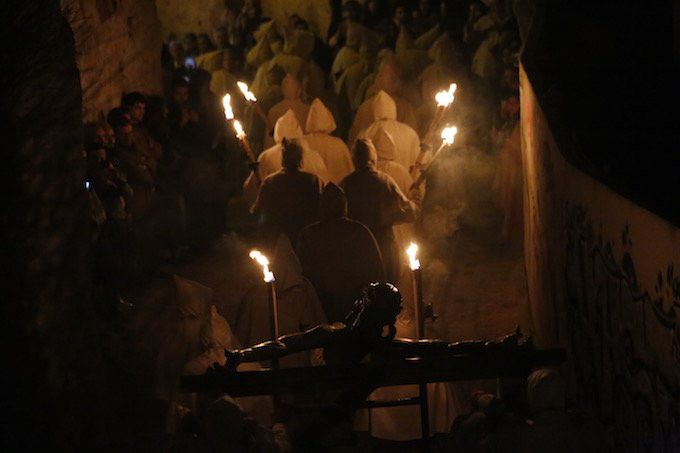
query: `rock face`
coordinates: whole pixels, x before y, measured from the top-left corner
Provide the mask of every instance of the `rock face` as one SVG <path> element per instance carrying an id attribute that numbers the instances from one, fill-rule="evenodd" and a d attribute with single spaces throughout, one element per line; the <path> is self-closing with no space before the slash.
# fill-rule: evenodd
<path id="1" fill-rule="evenodd" d="M 11 0 L 0 5 L 0 35 L 9 45 L 0 56 L 0 113 L 3 126 L 3 164 L 0 168 L 0 184 L 4 201 L 0 205 L 2 257 L 2 283 L 3 361 L 7 365 L 3 376 L 6 416 L 19 427 L 6 427 L 14 434 L 2 437 L 15 447 L 23 444 L 28 451 L 55 444 L 48 425 L 51 417 L 55 417 L 53 389 L 60 389 L 66 379 L 64 370 L 71 350 L 77 345 L 89 298 L 89 210 L 87 194 L 83 187 L 85 170 L 81 139 L 81 95 L 73 35 L 57 4 L 48 0 L 25 1 Z"/>
<path id="2" fill-rule="evenodd" d="M 156 4 L 158 11 L 158 15 L 163 27 L 163 35 L 167 40 L 172 34 L 176 38 L 180 38 L 185 34 L 190 32 L 197 33 L 206 33 L 210 34 L 214 28 L 220 25 L 222 17 L 225 11 L 223 0 L 193 0 L 189 2 L 185 0 L 156 0 Z"/>
<path id="3" fill-rule="evenodd" d="M 160 94 L 162 90 L 162 72 L 160 60 L 162 46 L 161 27 L 154 0 L 116 1 L 95 1 L 61 0 L 61 8 L 73 31 L 83 96 L 83 120 L 88 121 L 95 120 L 104 115 L 112 108 L 119 105 L 121 94 L 127 91 L 138 91 L 148 94 Z"/>

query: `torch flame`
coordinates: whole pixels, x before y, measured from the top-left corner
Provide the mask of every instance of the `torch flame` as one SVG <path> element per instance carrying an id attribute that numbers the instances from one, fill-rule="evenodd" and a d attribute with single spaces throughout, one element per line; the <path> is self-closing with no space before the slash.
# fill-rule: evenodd
<path id="1" fill-rule="evenodd" d="M 409 246 L 406 251 L 406 253 L 409 259 L 409 266 L 411 270 L 416 270 L 420 269 L 420 262 L 417 257 L 418 247 L 416 243 L 411 242 Z"/>
<path id="2" fill-rule="evenodd" d="M 438 106 L 442 107 L 446 107 L 450 105 L 454 100 L 454 96 L 457 86 L 455 83 L 451 83 L 447 91 L 441 91 L 435 94 L 435 99 Z"/>
<path id="3" fill-rule="evenodd" d="M 233 125 L 236 135 L 238 139 L 243 139 L 246 135 L 244 130 L 241 124 L 238 120 L 234 120 Z"/>
<path id="4" fill-rule="evenodd" d="M 263 274 L 263 280 L 267 283 L 274 282 L 275 280 L 273 272 L 270 271 L 269 266 L 269 261 L 267 257 L 257 250 L 252 250 L 249 254 L 250 258 L 255 260 L 259 264 L 261 265 Z"/>
<path id="5" fill-rule="evenodd" d="M 451 127 L 447 127 L 442 130 L 441 137 L 443 140 L 444 144 L 449 145 L 453 144 L 454 142 L 455 137 L 458 131 L 456 126 L 452 126 Z"/>
<path id="6" fill-rule="evenodd" d="M 234 115 L 233 108 L 232 110 L 230 99 L 231 101 L 231 94 L 227 94 L 223 97 L 222 101 L 224 109 L 225 116 L 227 120 L 231 120 L 234 119 Z"/>
<path id="7" fill-rule="evenodd" d="M 237 84 L 238 88 L 240 89 L 247 101 L 256 102 L 257 100 L 254 94 L 248 89 L 248 85 L 244 82 L 238 81 Z"/>

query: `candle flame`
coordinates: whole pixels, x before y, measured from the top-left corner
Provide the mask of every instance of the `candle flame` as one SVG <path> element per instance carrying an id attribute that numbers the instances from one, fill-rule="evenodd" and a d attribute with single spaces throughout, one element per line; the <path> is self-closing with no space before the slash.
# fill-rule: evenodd
<path id="1" fill-rule="evenodd" d="M 238 120 L 234 120 L 233 122 L 233 126 L 236 133 L 237 138 L 240 139 L 244 139 L 246 135 L 244 130 L 241 124 Z"/>
<path id="2" fill-rule="evenodd" d="M 454 100 L 454 95 L 458 86 L 454 83 L 451 83 L 448 90 L 443 90 L 435 94 L 435 99 L 438 106 L 442 107 L 446 107 L 450 105 Z"/>
<path id="3" fill-rule="evenodd" d="M 259 264 L 261 265 L 263 274 L 263 280 L 267 283 L 274 282 L 275 280 L 273 272 L 269 268 L 269 259 L 258 250 L 252 250 L 249 254 L 250 258 L 255 260 Z"/>
<path id="4" fill-rule="evenodd" d="M 454 143 L 454 140 L 457 133 L 458 132 L 457 127 L 453 126 L 449 127 L 447 127 L 442 130 L 441 137 L 443 139 L 443 143 L 447 145 L 450 145 Z"/>
<path id="5" fill-rule="evenodd" d="M 243 82 L 239 81 L 237 83 L 238 88 L 240 89 L 247 101 L 256 102 L 257 100 L 255 96 L 249 89 L 247 84 Z"/>
<path id="6" fill-rule="evenodd" d="M 223 97 L 222 101 L 224 109 L 225 116 L 227 120 L 231 120 L 234 119 L 234 113 L 231 104 L 231 94 L 227 94 Z"/>
<path id="7" fill-rule="evenodd" d="M 417 257 L 418 247 L 416 243 L 411 242 L 409 246 L 406 250 L 406 253 L 409 259 L 409 266 L 411 270 L 416 270 L 420 269 L 420 262 Z"/>

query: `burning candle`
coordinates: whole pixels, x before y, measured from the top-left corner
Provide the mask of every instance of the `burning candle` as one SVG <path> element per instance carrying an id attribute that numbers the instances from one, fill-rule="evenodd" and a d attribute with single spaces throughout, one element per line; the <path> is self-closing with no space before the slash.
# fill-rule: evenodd
<path id="1" fill-rule="evenodd" d="M 250 102 L 257 102 L 257 100 L 255 96 L 249 89 L 248 85 L 244 82 L 238 81 L 237 84 L 238 87 L 243 94 L 246 100 Z"/>
<path id="2" fill-rule="evenodd" d="M 440 91 L 435 94 L 435 100 L 437 104 L 437 109 L 429 128 L 428 133 L 430 137 L 431 135 L 441 122 L 446 112 L 455 99 L 454 95 L 458 86 L 454 83 L 449 85 L 449 89 Z"/>
<path id="3" fill-rule="evenodd" d="M 238 138 L 242 148 L 246 154 L 250 164 L 253 169 L 255 179 L 258 184 L 261 182 L 258 171 L 256 169 L 256 158 L 251 148 L 246 134 L 240 121 L 236 120 L 234 114 L 231 104 L 231 94 L 226 94 L 222 100 L 226 120 L 231 121 L 237 137 Z"/>
<path id="4" fill-rule="evenodd" d="M 410 191 L 416 189 L 422 184 L 425 179 L 427 173 L 430 169 L 433 163 L 438 157 L 442 151 L 445 147 L 453 144 L 455 140 L 455 137 L 458 131 L 457 127 L 453 126 L 449 126 L 444 128 L 441 133 L 442 143 L 433 155 L 425 167 L 418 176 L 410 187 Z"/>
<path id="5" fill-rule="evenodd" d="M 222 101 L 224 109 L 226 120 L 232 120 L 234 119 L 234 115 L 233 110 L 231 106 L 231 94 L 227 94 L 223 97 Z"/>
<path id="6" fill-rule="evenodd" d="M 406 251 L 409 261 L 409 266 L 412 272 L 413 281 L 414 303 L 414 309 L 416 333 L 416 339 L 420 340 L 424 338 L 425 334 L 423 303 L 421 264 L 417 256 L 418 250 L 418 245 L 412 241 Z M 420 412 L 422 437 L 426 438 L 430 436 L 429 419 L 429 409 L 427 391 L 427 384 L 419 383 Z"/>
<path id="7" fill-rule="evenodd" d="M 457 135 L 458 131 L 457 127 L 453 126 L 449 127 L 447 127 L 442 130 L 441 137 L 443 141 L 442 146 L 451 145 L 454 143 L 455 137 Z"/>
<path id="8" fill-rule="evenodd" d="M 234 120 L 233 125 L 233 127 L 236 133 L 237 138 L 242 141 L 244 141 L 247 137 L 243 128 L 241 124 L 238 120 Z"/>
<path id="9" fill-rule="evenodd" d="M 270 262 L 267 257 L 258 250 L 253 250 L 249 253 L 249 257 L 257 262 L 262 268 L 263 280 L 268 286 L 268 290 L 269 303 L 271 311 L 270 324 L 272 339 L 273 341 L 277 341 L 280 335 L 279 329 L 278 308 L 278 304 L 275 283 L 275 278 L 273 273 L 269 267 Z"/>
<path id="10" fill-rule="evenodd" d="M 423 298 L 422 283 L 422 278 L 420 262 L 417 257 L 418 249 L 418 244 L 411 242 L 406 251 L 409 261 L 409 266 L 412 272 L 414 304 L 414 310 L 416 333 L 416 338 L 421 340 L 424 336 Z"/>
<path id="11" fill-rule="evenodd" d="M 450 104 L 454 101 L 454 96 L 457 86 L 455 83 L 451 83 L 448 90 L 443 90 L 435 94 L 435 100 L 437 103 L 438 107 L 448 108 Z"/>
<path id="12" fill-rule="evenodd" d="M 421 143 L 421 150 L 414 165 L 411 170 L 411 174 L 413 178 L 416 178 L 417 172 L 421 167 L 426 153 L 432 143 L 434 132 L 439 126 L 446 112 L 453 102 L 455 98 L 454 95 L 457 89 L 457 85 L 455 83 L 451 83 L 448 89 L 440 91 L 435 94 L 435 99 L 437 106 L 437 108 L 425 134 L 422 138 Z"/>
<path id="13" fill-rule="evenodd" d="M 237 85 L 239 89 L 242 93 L 245 99 L 253 105 L 257 113 L 265 124 L 268 130 L 273 130 L 273 126 L 265 114 L 262 110 L 258 102 L 256 97 L 252 91 L 250 91 L 248 86 L 245 82 L 238 81 Z"/>

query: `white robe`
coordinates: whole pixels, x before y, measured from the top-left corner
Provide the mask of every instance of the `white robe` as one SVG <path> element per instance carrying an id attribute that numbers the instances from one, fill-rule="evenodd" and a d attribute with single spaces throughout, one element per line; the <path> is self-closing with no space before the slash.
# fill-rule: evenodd
<path id="1" fill-rule="evenodd" d="M 300 139 L 304 136 L 302 130 L 292 110 L 288 110 L 276 123 L 274 130 L 274 138 L 277 144 L 262 152 L 258 157 L 258 173 L 260 181 L 264 181 L 266 177 L 282 169 L 282 142 L 284 138 L 289 139 Z M 320 155 L 315 151 L 310 149 L 303 140 L 303 160 L 301 170 L 307 172 L 314 174 L 323 182 L 329 181 L 329 176 L 328 171 L 324 162 Z M 251 203 L 255 201 L 259 187 L 252 172 L 244 183 L 244 198 Z"/>
<path id="2" fill-rule="evenodd" d="M 324 162 L 328 172 L 328 181 L 339 184 L 342 179 L 351 173 L 354 169 L 349 149 L 345 143 L 340 139 L 329 134 L 336 129 L 336 124 L 332 114 L 317 97 L 312 103 L 307 117 L 306 128 L 308 134 L 304 137 L 304 141 L 307 145 L 309 149 L 317 152 Z"/>
<path id="3" fill-rule="evenodd" d="M 415 164 L 420 150 L 420 140 L 415 130 L 409 126 L 396 120 L 396 105 L 391 97 L 382 90 L 371 100 L 374 122 L 358 134 L 357 138 L 366 138 L 371 139 L 377 132 L 379 128 L 383 128 L 392 138 L 396 146 L 394 161 L 402 165 L 408 170 Z"/>

